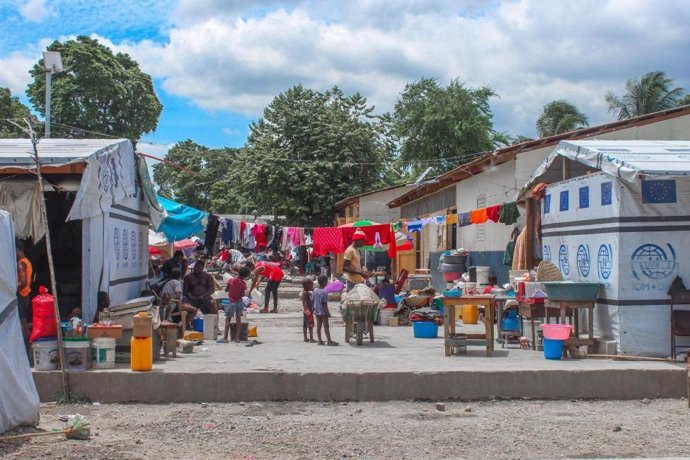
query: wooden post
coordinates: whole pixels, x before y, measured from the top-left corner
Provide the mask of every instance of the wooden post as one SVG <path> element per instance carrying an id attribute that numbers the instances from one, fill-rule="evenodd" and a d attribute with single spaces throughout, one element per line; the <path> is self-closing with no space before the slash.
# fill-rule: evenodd
<path id="1" fill-rule="evenodd" d="M 562 170 L 563 180 L 567 180 L 571 178 L 570 169 L 570 160 L 564 156 L 562 156 Z"/>
<path id="2" fill-rule="evenodd" d="M 46 248 L 51 286 L 51 289 L 54 300 L 54 309 L 57 326 L 57 333 L 59 360 L 60 364 L 63 394 L 66 401 L 70 401 L 70 393 L 66 369 L 66 364 L 63 339 L 62 335 L 60 319 L 60 313 L 57 295 L 54 262 L 53 262 L 51 242 L 47 211 L 46 198 L 43 186 L 40 162 L 37 147 L 38 142 L 32 125 L 31 118 L 27 122 L 29 129 L 34 155 L 33 155 L 36 166 L 36 173 L 40 192 L 42 199 L 40 200 L 41 210 L 45 223 L 45 230 Z"/>
<path id="3" fill-rule="evenodd" d="M 532 269 L 534 264 L 534 240 L 535 236 L 534 221 L 534 201 L 531 197 L 526 199 L 526 222 L 525 245 L 527 266 L 523 268 L 527 270 Z"/>

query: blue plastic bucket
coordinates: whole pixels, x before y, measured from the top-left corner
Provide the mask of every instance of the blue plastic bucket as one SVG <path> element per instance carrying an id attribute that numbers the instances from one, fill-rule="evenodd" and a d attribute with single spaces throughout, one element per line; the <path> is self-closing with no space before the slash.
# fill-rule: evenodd
<path id="1" fill-rule="evenodd" d="M 547 359 L 556 360 L 560 360 L 562 355 L 564 340 L 556 340 L 544 338 L 543 341 L 543 347 L 544 357 Z"/>
<path id="2" fill-rule="evenodd" d="M 413 323 L 413 330 L 415 338 L 436 338 L 438 335 L 438 325 L 433 322 L 424 322 L 418 321 Z"/>
<path id="3" fill-rule="evenodd" d="M 204 331 L 204 321 L 203 317 L 198 316 L 193 319 L 193 328 L 195 331 L 203 333 Z"/>

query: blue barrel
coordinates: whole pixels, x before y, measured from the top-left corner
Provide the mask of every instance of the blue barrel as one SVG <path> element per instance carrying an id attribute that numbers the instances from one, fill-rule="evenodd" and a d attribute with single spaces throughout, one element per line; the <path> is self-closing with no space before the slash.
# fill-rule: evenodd
<path id="1" fill-rule="evenodd" d="M 558 340 L 543 338 L 543 347 L 544 357 L 547 359 L 556 360 L 560 360 L 562 355 L 564 340 Z"/>

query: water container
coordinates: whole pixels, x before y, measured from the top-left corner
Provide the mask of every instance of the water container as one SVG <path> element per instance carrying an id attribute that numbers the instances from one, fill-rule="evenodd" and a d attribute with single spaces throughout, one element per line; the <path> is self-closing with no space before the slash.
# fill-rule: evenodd
<path id="1" fill-rule="evenodd" d="M 501 325 L 501 329 L 505 331 L 519 331 L 520 327 L 519 326 L 519 322 L 517 314 L 514 310 L 509 310 L 505 318 L 503 318 Z"/>
<path id="2" fill-rule="evenodd" d="M 152 337 L 152 326 L 153 322 L 152 315 L 146 312 L 142 311 L 133 316 L 133 336 L 136 337 L 141 338 Z"/>
<path id="3" fill-rule="evenodd" d="M 462 305 L 462 320 L 464 324 L 475 324 L 478 322 L 479 314 L 478 305 Z"/>
<path id="4" fill-rule="evenodd" d="M 207 314 L 203 316 L 203 326 L 204 340 L 211 340 L 215 341 L 217 337 L 218 319 L 218 314 Z"/>
<path id="5" fill-rule="evenodd" d="M 131 361 L 130 363 L 132 371 L 148 371 L 152 369 L 153 359 L 153 348 L 152 337 L 143 337 L 145 338 L 136 337 L 132 337 L 130 344 L 131 348 Z"/>
<path id="6" fill-rule="evenodd" d="M 552 360 L 560 360 L 562 355 L 564 340 L 555 340 L 544 338 L 543 341 L 543 346 L 544 358 Z"/>
<path id="7" fill-rule="evenodd" d="M 389 318 L 393 316 L 395 311 L 395 308 L 384 308 L 379 310 L 379 319 L 378 324 L 387 326 L 389 323 Z"/>
<path id="8" fill-rule="evenodd" d="M 204 318 L 202 315 L 198 315 L 193 319 L 192 326 L 194 331 L 203 333 L 204 331 Z"/>
<path id="9" fill-rule="evenodd" d="M 67 364 L 66 368 L 70 371 L 85 371 L 88 369 L 90 362 L 89 356 L 90 346 L 88 340 L 75 340 L 71 341 L 64 341 L 65 357 Z"/>
<path id="10" fill-rule="evenodd" d="M 59 360 L 58 343 L 55 338 L 46 338 L 44 339 L 38 339 L 32 344 L 34 367 L 35 370 L 43 371 L 56 370 L 58 367 Z"/>
<path id="11" fill-rule="evenodd" d="M 111 369 L 115 367 L 115 360 L 116 338 L 94 338 L 92 341 L 92 365 L 93 369 Z"/>

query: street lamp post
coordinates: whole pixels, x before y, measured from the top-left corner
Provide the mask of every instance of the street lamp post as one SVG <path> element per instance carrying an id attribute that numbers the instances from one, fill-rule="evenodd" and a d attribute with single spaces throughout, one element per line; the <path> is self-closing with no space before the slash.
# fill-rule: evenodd
<path id="1" fill-rule="evenodd" d="M 46 74 L 45 117 L 45 138 L 50 138 L 51 130 L 51 96 L 52 74 L 60 72 L 63 70 L 63 66 L 60 52 L 53 52 L 48 51 L 43 52 L 44 66 Z"/>

